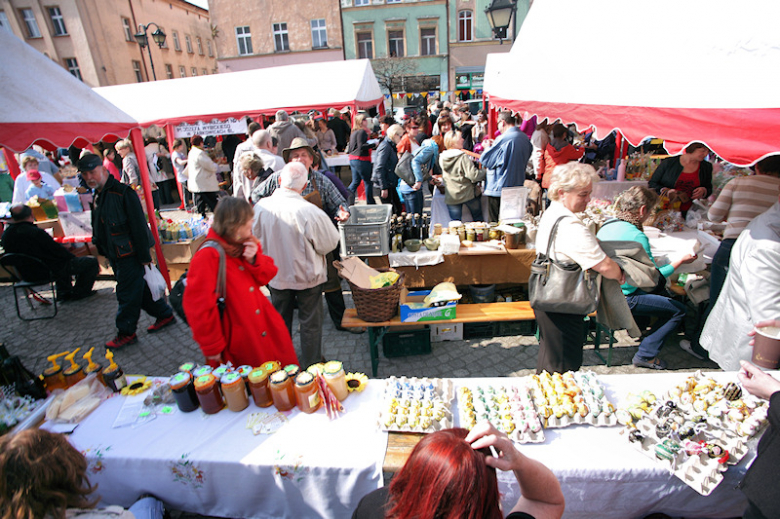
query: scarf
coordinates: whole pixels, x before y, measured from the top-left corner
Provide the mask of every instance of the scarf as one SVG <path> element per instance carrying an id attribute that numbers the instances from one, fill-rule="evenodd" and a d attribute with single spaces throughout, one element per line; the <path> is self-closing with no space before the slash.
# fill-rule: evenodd
<path id="1" fill-rule="evenodd" d="M 243 256 L 244 246 L 244 242 L 237 242 L 230 240 L 225 237 L 221 237 L 222 241 L 223 241 L 222 245 L 224 250 L 227 255 L 236 258 Z M 254 235 L 251 239 L 255 241 L 259 245 L 259 241 Z"/>
<path id="2" fill-rule="evenodd" d="M 625 211 L 621 211 L 617 213 L 617 218 L 622 221 L 632 224 L 639 230 L 643 233 L 643 221 L 640 221 L 639 215 L 635 214 Z"/>

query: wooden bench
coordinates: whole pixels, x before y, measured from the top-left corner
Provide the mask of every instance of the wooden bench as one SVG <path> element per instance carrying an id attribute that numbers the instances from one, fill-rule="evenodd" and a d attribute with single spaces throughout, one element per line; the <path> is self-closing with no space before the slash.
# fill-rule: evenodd
<path id="1" fill-rule="evenodd" d="M 460 323 L 472 323 L 534 320 L 535 316 L 528 301 L 479 304 L 465 304 L 457 306 L 456 318 L 445 322 Z M 378 363 L 378 346 L 384 335 L 391 328 L 399 328 L 412 327 L 431 323 L 425 322 L 401 322 L 399 315 L 388 321 L 371 323 L 362 320 L 357 317 L 356 309 L 352 308 L 345 311 L 342 321 L 342 327 L 348 328 L 367 327 L 372 367 L 372 376 L 376 378 Z M 433 321 L 439 323 L 444 321 Z"/>

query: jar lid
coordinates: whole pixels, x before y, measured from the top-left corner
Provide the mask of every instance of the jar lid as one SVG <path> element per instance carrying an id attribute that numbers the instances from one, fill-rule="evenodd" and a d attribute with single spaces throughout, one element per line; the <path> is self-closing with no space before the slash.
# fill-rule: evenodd
<path id="1" fill-rule="evenodd" d="M 253 369 L 253 367 L 249 365 L 242 365 L 238 367 L 236 371 L 243 377 L 247 376 Z"/>
<path id="2" fill-rule="evenodd" d="M 194 383 L 196 390 L 200 390 L 207 389 L 214 385 L 217 379 L 214 375 L 209 373 L 210 374 L 203 375 L 197 378 Z"/>
<path id="3" fill-rule="evenodd" d="M 282 368 L 280 362 L 276 361 L 270 361 L 263 364 L 262 367 L 265 371 L 269 374 L 273 373 L 278 370 Z"/>
<path id="4" fill-rule="evenodd" d="M 262 383 L 268 376 L 267 372 L 261 367 L 259 367 L 252 370 L 248 375 L 248 379 L 250 383 Z"/>
<path id="5" fill-rule="evenodd" d="M 309 372 L 316 376 L 317 375 L 319 375 L 323 373 L 324 363 L 317 363 L 308 367 L 307 370 Z"/>
<path id="6" fill-rule="evenodd" d="M 271 383 L 276 384 L 282 383 L 289 379 L 288 373 L 283 370 L 278 370 L 270 375 L 270 379 Z"/>
<path id="7" fill-rule="evenodd" d="M 342 362 L 338 361 L 330 361 L 325 364 L 323 369 L 324 374 L 331 375 L 339 374 L 338 373 L 343 370 Z"/>
<path id="8" fill-rule="evenodd" d="M 230 369 L 228 366 L 222 365 L 212 371 L 212 373 L 217 379 L 221 379 L 223 375 L 224 375 L 230 371 Z"/>
<path id="9" fill-rule="evenodd" d="M 184 372 L 192 372 L 197 366 L 198 365 L 194 362 L 186 362 L 179 366 L 179 371 Z"/>
<path id="10" fill-rule="evenodd" d="M 173 390 L 179 389 L 183 387 L 189 383 L 193 376 L 187 371 L 182 371 L 172 376 L 169 380 L 169 384 Z"/>
<path id="11" fill-rule="evenodd" d="M 226 374 L 221 377 L 221 382 L 223 386 L 233 385 L 239 382 L 242 382 L 243 380 L 240 374 L 234 371 L 235 372 L 230 372 Z"/>
<path id="12" fill-rule="evenodd" d="M 314 377 L 310 372 L 304 371 L 298 374 L 295 380 L 296 386 L 304 386 L 314 382 Z"/>
<path id="13" fill-rule="evenodd" d="M 198 378 L 204 375 L 210 374 L 213 370 L 214 369 L 210 366 L 206 365 L 203 365 L 198 367 L 192 372 L 193 376 L 193 377 Z"/>
<path id="14" fill-rule="evenodd" d="M 76 365 L 77 366 L 72 366 L 67 368 L 64 372 L 64 376 L 69 376 L 79 372 L 83 370 L 82 366 Z"/>
<path id="15" fill-rule="evenodd" d="M 291 364 L 286 366 L 285 365 L 284 369 L 288 374 L 291 377 L 295 377 L 300 371 L 299 365 Z"/>

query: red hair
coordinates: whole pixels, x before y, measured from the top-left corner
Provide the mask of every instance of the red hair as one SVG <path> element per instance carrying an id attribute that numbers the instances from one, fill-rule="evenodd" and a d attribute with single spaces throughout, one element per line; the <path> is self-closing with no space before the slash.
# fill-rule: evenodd
<path id="1" fill-rule="evenodd" d="M 467 429 L 455 428 L 435 432 L 424 437 L 413 450 L 407 462 L 389 486 L 389 511 L 385 517 L 392 519 L 463 519 L 499 519 L 503 517 L 499 507 L 499 494 L 495 470 L 485 463 L 485 456 L 490 454 L 486 449 L 474 450 L 464 439 L 468 433 Z"/>

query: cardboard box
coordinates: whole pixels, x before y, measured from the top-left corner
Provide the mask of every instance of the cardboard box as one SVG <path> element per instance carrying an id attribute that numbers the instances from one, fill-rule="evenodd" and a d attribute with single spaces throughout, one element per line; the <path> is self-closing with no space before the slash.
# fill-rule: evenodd
<path id="1" fill-rule="evenodd" d="M 404 287 L 401 292 L 400 301 L 400 318 L 401 322 L 414 322 L 439 321 L 455 319 L 457 303 L 452 301 L 445 306 L 421 309 L 413 309 L 408 306 L 408 303 L 419 303 L 424 302 L 425 297 L 431 292 L 431 290 L 410 292 Z"/>
<path id="2" fill-rule="evenodd" d="M 203 235 L 189 241 L 169 244 L 163 243 L 161 246 L 164 257 L 167 263 L 189 263 L 194 255 L 205 240 L 207 236 Z"/>
<path id="3" fill-rule="evenodd" d="M 450 323 L 436 323 L 430 325 L 430 330 L 431 342 L 458 341 L 463 340 L 464 323 Z"/>
<path id="4" fill-rule="evenodd" d="M 380 272 L 370 267 L 357 257 L 349 257 L 341 261 L 342 268 L 339 273 L 340 276 L 346 279 L 358 287 L 367 289 L 371 288 L 370 278 L 380 274 Z"/>

